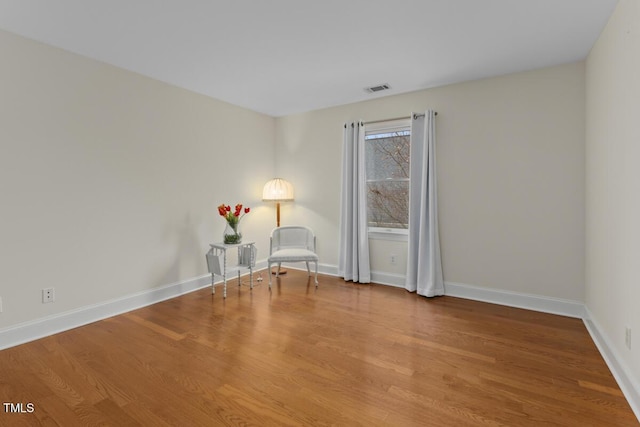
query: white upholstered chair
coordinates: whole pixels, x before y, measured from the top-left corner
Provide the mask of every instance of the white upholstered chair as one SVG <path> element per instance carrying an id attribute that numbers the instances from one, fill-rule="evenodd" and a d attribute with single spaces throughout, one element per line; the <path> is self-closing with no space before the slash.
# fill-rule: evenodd
<path id="1" fill-rule="evenodd" d="M 270 242 L 270 250 L 268 260 L 268 267 L 270 273 L 272 264 L 277 264 L 278 268 L 276 274 L 277 278 L 280 268 L 281 262 L 306 262 L 307 269 L 309 276 L 311 275 L 309 265 L 310 261 L 315 263 L 315 285 L 318 286 L 317 274 L 318 268 L 318 256 L 316 252 L 316 238 L 313 232 L 310 228 L 303 226 L 284 226 L 273 229 L 271 233 Z M 271 288 L 271 274 L 269 274 L 269 288 Z"/>

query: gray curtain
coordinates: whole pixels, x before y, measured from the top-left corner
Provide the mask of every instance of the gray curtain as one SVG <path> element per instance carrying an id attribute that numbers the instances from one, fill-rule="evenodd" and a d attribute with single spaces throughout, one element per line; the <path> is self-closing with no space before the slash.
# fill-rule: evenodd
<path id="1" fill-rule="evenodd" d="M 440 250 L 437 207 L 435 122 L 435 111 L 429 110 L 424 114 L 412 114 L 411 135 L 410 170 L 410 192 L 408 256 L 406 282 L 406 289 L 427 297 L 444 295 L 444 286 Z"/>
<path id="2" fill-rule="evenodd" d="M 367 198 L 365 176 L 364 143 L 364 127 L 362 123 L 351 123 L 344 126 L 342 172 L 339 253 L 338 275 L 346 280 L 361 283 L 370 283 L 371 279 L 369 256 L 368 233 L 366 206 Z"/>

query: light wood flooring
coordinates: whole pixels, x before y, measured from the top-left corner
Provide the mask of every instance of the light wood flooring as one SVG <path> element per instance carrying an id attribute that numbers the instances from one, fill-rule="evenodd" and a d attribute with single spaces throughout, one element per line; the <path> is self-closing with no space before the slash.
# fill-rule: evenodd
<path id="1" fill-rule="evenodd" d="M 449 297 L 427 299 L 400 289 L 376 285 L 359 285 L 321 275 L 318 290 L 303 272 L 290 269 L 269 292 L 266 279 L 253 289 L 230 282 L 228 298 L 223 301 L 221 289 L 214 296 L 206 289 L 0 352 L 0 401 L 14 403 L 33 403 L 33 413 L 0 413 L 1 426 L 49 426 L 102 425 L 125 426 L 318 426 L 329 425 L 356 426 L 639 426 L 638 422 L 580 320 Z"/>

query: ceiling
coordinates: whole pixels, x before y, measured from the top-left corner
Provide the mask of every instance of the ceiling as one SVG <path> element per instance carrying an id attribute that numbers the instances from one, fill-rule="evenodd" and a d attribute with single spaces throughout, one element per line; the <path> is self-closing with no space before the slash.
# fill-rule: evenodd
<path id="1" fill-rule="evenodd" d="M 0 0 L 0 28 L 39 41 L 129 70 L 193 91 L 273 116 L 280 116 L 454 83 L 583 60 L 601 32 L 618 0 L 245 0 Z M 373 94 L 367 93 L 363 88 L 388 83 L 391 90 Z"/>

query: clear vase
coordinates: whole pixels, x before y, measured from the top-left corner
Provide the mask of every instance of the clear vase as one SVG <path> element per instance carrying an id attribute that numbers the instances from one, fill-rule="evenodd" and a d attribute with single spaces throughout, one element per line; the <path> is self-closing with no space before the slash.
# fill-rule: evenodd
<path id="1" fill-rule="evenodd" d="M 242 242 L 242 234 L 239 228 L 239 222 L 234 229 L 229 223 L 227 223 L 224 232 L 223 236 L 223 240 L 224 244 L 238 244 Z"/>

